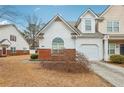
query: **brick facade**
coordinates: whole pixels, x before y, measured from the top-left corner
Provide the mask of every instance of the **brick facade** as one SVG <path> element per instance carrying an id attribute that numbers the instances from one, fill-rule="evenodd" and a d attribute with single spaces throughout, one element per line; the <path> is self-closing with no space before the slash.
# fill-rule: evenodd
<path id="1" fill-rule="evenodd" d="M 0 50 L 0 56 L 2 56 L 1 53 L 2 55 L 2 50 Z"/>
<path id="2" fill-rule="evenodd" d="M 10 55 L 9 56 L 21 55 L 25 55 L 29 54 L 29 51 L 18 50 L 17 49 L 15 53 L 12 53 L 11 50 L 7 50 L 7 55 L 6 56 Z M 0 50 L 0 56 L 2 56 L 2 50 Z M 5 56 L 5 55 L 4 54 L 4 56 Z"/>
<path id="3" fill-rule="evenodd" d="M 38 55 L 38 59 L 43 60 L 51 60 L 51 49 L 38 49 L 37 51 Z"/>
<path id="4" fill-rule="evenodd" d="M 17 49 L 15 53 L 12 53 L 11 50 L 7 50 L 7 55 L 12 55 L 10 56 L 19 55 L 24 55 L 29 54 L 29 51 L 18 50 Z"/>
<path id="5" fill-rule="evenodd" d="M 53 54 L 51 53 L 51 49 L 39 49 L 37 50 L 38 54 L 38 59 L 43 60 L 54 60 L 59 61 L 66 60 L 70 59 L 68 60 L 73 60 L 75 58 L 76 54 L 76 50 L 74 49 L 65 49 L 63 54 Z"/>

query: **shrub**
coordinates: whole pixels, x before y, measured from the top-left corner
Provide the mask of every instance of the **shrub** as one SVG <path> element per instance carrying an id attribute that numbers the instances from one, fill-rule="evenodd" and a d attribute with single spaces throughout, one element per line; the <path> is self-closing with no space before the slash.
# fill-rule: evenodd
<path id="1" fill-rule="evenodd" d="M 50 61 L 42 62 L 40 63 L 42 67 L 50 70 L 54 70 L 59 71 L 71 73 L 84 73 L 84 72 L 86 73 L 90 72 L 90 63 L 86 57 L 80 53 L 77 53 L 76 56 L 77 57 L 71 58 L 65 55 L 64 58 L 64 60 L 63 61 L 59 61 L 55 60 L 57 61 L 53 60 L 55 61 Z"/>
<path id="2" fill-rule="evenodd" d="M 113 63 L 120 63 L 118 64 L 124 63 L 124 56 L 122 55 L 113 55 L 111 56 L 110 57 L 110 61 Z"/>
<path id="3" fill-rule="evenodd" d="M 90 61 L 86 58 L 84 54 L 77 52 L 76 55 L 76 62 L 80 64 L 83 68 L 84 69 L 86 70 L 84 71 L 90 71 Z"/>
<path id="4" fill-rule="evenodd" d="M 38 54 L 31 54 L 30 58 L 33 59 L 38 59 Z"/>

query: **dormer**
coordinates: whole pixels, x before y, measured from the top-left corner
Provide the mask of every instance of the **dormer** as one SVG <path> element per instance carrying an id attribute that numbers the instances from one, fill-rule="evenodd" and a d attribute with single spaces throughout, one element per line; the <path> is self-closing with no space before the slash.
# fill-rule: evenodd
<path id="1" fill-rule="evenodd" d="M 91 9 L 87 9 L 79 18 L 77 24 L 77 28 L 83 33 L 95 33 L 96 25 L 96 20 L 98 17 Z"/>

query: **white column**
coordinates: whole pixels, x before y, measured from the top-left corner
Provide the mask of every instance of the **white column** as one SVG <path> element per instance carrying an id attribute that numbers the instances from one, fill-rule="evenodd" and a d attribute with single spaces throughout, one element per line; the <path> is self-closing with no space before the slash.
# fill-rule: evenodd
<path id="1" fill-rule="evenodd" d="M 109 61 L 109 60 L 108 47 L 108 43 L 109 35 L 105 34 L 107 35 L 104 35 L 104 44 L 103 42 L 104 46 L 104 61 Z"/>
<path id="2" fill-rule="evenodd" d="M 105 39 L 104 42 L 104 61 L 108 61 L 109 56 L 108 53 L 108 39 Z"/>

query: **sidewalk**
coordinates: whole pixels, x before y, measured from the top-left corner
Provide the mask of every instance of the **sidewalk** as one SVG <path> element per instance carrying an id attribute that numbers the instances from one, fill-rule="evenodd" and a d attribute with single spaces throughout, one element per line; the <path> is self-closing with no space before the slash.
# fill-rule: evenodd
<path id="1" fill-rule="evenodd" d="M 96 73 L 103 78 L 112 84 L 113 86 L 118 87 L 124 87 L 124 68 L 123 67 L 119 67 L 114 65 L 101 62 L 93 62 L 91 65 L 91 67 L 95 73 Z"/>

